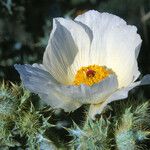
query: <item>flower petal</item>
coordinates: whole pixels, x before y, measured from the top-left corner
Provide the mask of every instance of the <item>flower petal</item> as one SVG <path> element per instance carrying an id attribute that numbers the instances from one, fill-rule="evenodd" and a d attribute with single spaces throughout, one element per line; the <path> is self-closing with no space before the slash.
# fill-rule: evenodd
<path id="1" fill-rule="evenodd" d="M 67 97 L 62 93 L 58 93 L 55 89 L 56 86 L 59 86 L 59 84 L 47 71 L 40 69 L 44 67 L 41 65 L 37 65 L 36 63 L 35 67 L 34 67 L 30 65 L 15 65 L 15 69 L 19 72 L 21 79 L 23 82 L 25 87 L 31 91 L 39 95 L 44 102 L 54 108 L 63 108 L 64 110 L 69 112 L 74 110 L 81 106 L 82 105 L 78 102 L 74 101 L 74 102 L 68 97 Z"/>
<path id="2" fill-rule="evenodd" d="M 86 25 L 92 30 L 93 34 L 93 40 L 91 44 L 91 50 L 89 54 L 91 60 L 89 61 L 93 64 L 105 65 L 109 68 L 112 68 L 115 73 L 117 74 L 119 83 L 119 87 L 124 87 L 128 86 L 131 82 L 135 80 L 139 77 L 140 73 L 138 70 L 137 62 L 136 60 L 138 56 L 141 44 L 141 40 L 142 41 L 140 37 L 137 33 L 137 31 L 136 27 L 127 25 L 125 21 L 122 19 L 114 15 L 107 13 L 100 13 L 96 11 L 92 10 L 93 11 L 89 11 L 82 15 L 78 16 L 75 20 L 80 22 Z"/>
<path id="3" fill-rule="evenodd" d="M 53 22 L 53 29 L 51 33 L 47 48 L 44 54 L 43 61 L 43 63 L 52 76 L 61 83 L 65 84 L 69 84 L 72 82 L 74 74 L 77 73 L 73 70 L 77 70 L 76 67 L 79 68 L 78 63 L 79 65 L 81 60 L 79 60 L 71 69 L 71 64 L 73 63 L 76 56 L 79 51 L 82 51 L 89 50 L 90 44 L 90 39 L 84 28 L 80 25 L 71 20 L 67 19 L 60 18 L 56 18 Z"/>
<path id="4" fill-rule="evenodd" d="M 83 104 L 94 104 L 102 102 L 107 97 L 110 95 L 117 89 L 118 85 L 117 77 L 114 75 L 110 75 L 110 76 L 103 80 L 99 83 L 92 86 L 83 85 L 83 84 L 79 86 L 66 86 L 58 87 L 57 91 L 64 93 L 66 96 L 70 97 L 75 100 L 73 101 L 78 101 Z"/>
<path id="5" fill-rule="evenodd" d="M 106 50 L 106 41 L 108 37 L 107 34 L 108 33 L 112 30 L 111 29 L 117 26 L 124 24 L 126 24 L 126 22 L 122 19 L 114 15 L 107 13 L 100 13 L 97 11 L 92 10 L 76 17 L 75 20 L 81 23 L 86 25 L 87 26 L 92 30 L 93 34 L 93 39 L 91 45 L 91 50 L 88 57 L 92 59 L 90 60 L 91 64 L 94 64 L 105 65 L 106 60 L 105 59 L 107 55 Z"/>
<path id="6" fill-rule="evenodd" d="M 107 105 L 113 101 L 120 100 L 122 100 L 128 97 L 128 92 L 132 89 L 137 86 L 143 85 L 147 85 L 150 84 L 150 75 L 147 75 L 143 77 L 141 81 L 135 82 L 133 83 L 129 86 L 125 88 L 123 88 L 119 90 L 118 90 L 115 92 L 103 102 L 98 104 L 94 105 L 93 104 L 90 106 L 89 115 L 92 119 L 95 119 L 95 115 L 97 114 L 101 114 L 101 113 Z"/>
<path id="7" fill-rule="evenodd" d="M 148 74 L 144 76 L 141 80 L 140 85 L 149 85 L 150 83 L 150 74 Z"/>
<path id="8" fill-rule="evenodd" d="M 107 53 L 106 62 L 106 66 L 113 69 L 113 70 L 117 75 L 118 76 L 119 88 L 128 86 L 128 85 L 136 79 L 137 79 L 140 74 L 139 70 L 138 72 L 137 60 L 136 60 L 138 55 L 141 43 L 141 39 L 139 35 L 137 33 L 137 28 L 134 26 L 125 25 L 115 28 L 109 32 L 107 42 L 107 49 L 106 47 Z"/>

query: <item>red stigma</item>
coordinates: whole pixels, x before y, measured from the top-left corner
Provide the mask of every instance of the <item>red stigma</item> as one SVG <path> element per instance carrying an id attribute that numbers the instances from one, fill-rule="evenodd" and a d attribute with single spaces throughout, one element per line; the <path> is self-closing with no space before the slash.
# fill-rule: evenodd
<path id="1" fill-rule="evenodd" d="M 93 70 L 89 69 L 86 73 L 86 76 L 89 77 L 94 77 L 96 72 Z"/>

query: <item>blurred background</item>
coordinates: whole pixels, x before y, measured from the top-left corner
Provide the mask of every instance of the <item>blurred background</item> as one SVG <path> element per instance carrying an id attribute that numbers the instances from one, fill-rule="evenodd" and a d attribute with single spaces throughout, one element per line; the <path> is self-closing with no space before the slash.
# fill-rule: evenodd
<path id="1" fill-rule="evenodd" d="M 126 20 L 129 24 L 137 26 L 139 34 L 142 36 L 143 41 L 142 48 L 139 55 L 138 60 L 139 67 L 142 74 L 143 75 L 150 73 L 150 0 L 37 0 L 0 0 L 0 79 L 3 79 L 15 82 L 16 81 L 20 81 L 19 76 L 13 67 L 13 64 L 18 63 L 24 64 L 25 63 L 41 63 L 42 61 L 43 53 L 47 44 L 49 36 L 52 26 L 52 19 L 55 17 L 60 17 L 73 18 L 80 14 L 81 14 L 88 10 L 93 9 L 97 10 L 101 12 L 107 12 L 115 14 L 121 17 Z"/>

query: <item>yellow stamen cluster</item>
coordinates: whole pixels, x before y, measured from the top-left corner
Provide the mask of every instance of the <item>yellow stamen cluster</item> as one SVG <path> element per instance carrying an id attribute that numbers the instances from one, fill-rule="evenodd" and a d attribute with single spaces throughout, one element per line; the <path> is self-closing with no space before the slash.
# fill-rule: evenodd
<path id="1" fill-rule="evenodd" d="M 82 67 L 78 70 L 73 83 L 75 85 L 85 84 L 89 86 L 93 86 L 92 85 L 99 82 L 108 76 L 112 73 L 112 71 L 103 66 L 93 65 L 89 65 L 91 66 Z"/>

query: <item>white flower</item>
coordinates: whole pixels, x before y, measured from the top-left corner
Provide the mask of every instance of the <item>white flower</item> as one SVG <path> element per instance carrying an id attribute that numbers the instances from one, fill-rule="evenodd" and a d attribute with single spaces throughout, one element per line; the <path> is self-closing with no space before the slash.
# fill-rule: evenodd
<path id="1" fill-rule="evenodd" d="M 150 81 L 149 75 L 145 76 L 142 81 L 135 82 L 141 73 L 138 71 L 137 60 L 142 40 L 137 32 L 137 28 L 134 26 L 127 25 L 124 20 L 114 15 L 107 13 L 102 13 L 92 10 L 80 15 L 73 20 L 61 18 L 55 18 L 53 21 L 53 29 L 50 35 L 50 38 L 43 59 L 43 64 L 23 65 L 15 65 L 16 70 L 17 69 L 26 88 L 39 95 L 41 99 L 54 108 L 61 108 L 68 112 L 73 111 L 78 108 L 83 104 L 91 104 L 89 112 L 89 116 L 94 119 L 96 114 L 100 114 L 107 104 L 113 101 L 126 98 L 128 95 L 128 91 L 141 84 L 148 84 Z"/>

